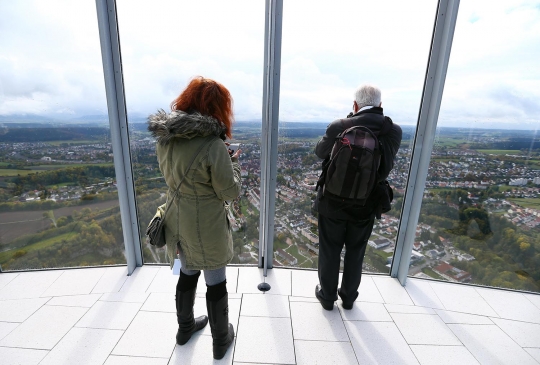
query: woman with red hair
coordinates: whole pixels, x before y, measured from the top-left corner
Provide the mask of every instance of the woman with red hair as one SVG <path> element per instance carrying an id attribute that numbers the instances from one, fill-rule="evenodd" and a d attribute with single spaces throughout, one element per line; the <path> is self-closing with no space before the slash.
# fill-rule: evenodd
<path id="1" fill-rule="evenodd" d="M 157 140 L 156 150 L 160 169 L 169 188 L 167 203 L 170 207 L 165 218 L 165 234 L 170 262 L 174 262 L 174 253 L 178 251 L 181 263 L 181 271 L 176 290 L 176 305 L 179 328 L 176 338 L 177 344 L 182 345 L 188 341 L 193 333 L 203 328 L 209 320 L 213 339 L 213 355 L 215 359 L 222 359 L 234 338 L 234 330 L 228 319 L 228 296 L 226 284 L 226 266 L 233 258 L 233 245 L 230 226 L 227 216 L 228 202 L 239 197 L 241 186 L 240 167 L 238 161 L 240 150 L 231 155 L 224 140 L 231 137 L 233 117 L 231 95 L 223 85 L 211 79 L 196 76 L 171 104 L 171 114 L 161 110 L 149 117 L 148 129 Z M 193 306 L 200 270 L 203 270 L 207 287 L 206 300 L 208 315 L 194 318 Z M 184 178 L 177 196 L 172 200 L 178 184 Z M 186 171 L 192 160 L 192 166 Z"/>

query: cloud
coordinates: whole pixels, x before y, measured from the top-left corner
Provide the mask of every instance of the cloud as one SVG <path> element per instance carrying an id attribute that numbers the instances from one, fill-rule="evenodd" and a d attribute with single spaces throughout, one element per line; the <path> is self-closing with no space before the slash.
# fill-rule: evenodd
<path id="1" fill-rule="evenodd" d="M 362 83 L 374 83 L 382 89 L 384 110 L 399 124 L 416 124 L 436 12 L 436 2 L 414 1 L 375 2 L 341 1 L 337 2 L 296 0 L 284 2 L 280 107 L 280 121 L 328 122 L 346 115 L 351 108 L 354 89 Z M 144 115 L 168 106 L 194 75 L 201 75 L 221 81 L 233 93 L 236 120 L 261 120 L 262 102 L 265 1 L 257 0 L 179 2 L 170 0 L 117 0 L 127 107 L 130 114 Z M 40 113 L 44 115 L 62 117 L 107 113 L 97 21 L 93 2 L 19 0 L 0 2 L 0 114 Z M 538 123 L 540 91 L 540 1 L 497 1 L 461 2 L 438 125 L 526 126 Z"/>

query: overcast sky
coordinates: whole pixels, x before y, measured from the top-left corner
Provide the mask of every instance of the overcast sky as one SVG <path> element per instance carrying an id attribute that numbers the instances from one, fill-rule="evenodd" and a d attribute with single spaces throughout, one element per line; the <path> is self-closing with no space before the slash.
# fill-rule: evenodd
<path id="1" fill-rule="evenodd" d="M 382 89 L 384 111 L 400 124 L 416 124 L 436 9 L 434 0 L 400 1 L 328 1 L 284 0 L 280 117 L 283 121 L 328 122 L 344 116 L 351 110 L 354 88 L 363 83 L 374 83 Z M 207 1 L 117 0 L 127 104 L 130 115 L 142 117 L 160 108 L 166 109 L 192 76 L 201 75 L 216 79 L 229 88 L 234 98 L 236 120 L 260 120 L 262 104 L 264 25 L 264 0 Z M 67 118 L 103 114 L 107 111 L 94 0 L 62 1 L 0 0 L 0 115 L 21 114 L 37 114 L 55 118 Z M 540 1 L 496 1 L 462 0 L 454 40 L 439 122 L 443 126 L 492 127 L 537 129 L 540 124 Z"/>

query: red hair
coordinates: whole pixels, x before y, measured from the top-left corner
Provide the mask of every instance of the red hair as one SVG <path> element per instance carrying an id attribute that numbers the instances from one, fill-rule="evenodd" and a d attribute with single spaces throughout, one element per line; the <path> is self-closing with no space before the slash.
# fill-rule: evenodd
<path id="1" fill-rule="evenodd" d="M 233 104 L 232 96 L 226 87 L 216 81 L 199 76 L 191 80 L 186 88 L 171 104 L 171 110 L 180 110 L 189 113 L 197 111 L 203 115 L 211 116 L 223 123 L 226 128 L 225 135 L 229 138 L 233 138 L 231 133 L 233 120 L 232 104 Z"/>

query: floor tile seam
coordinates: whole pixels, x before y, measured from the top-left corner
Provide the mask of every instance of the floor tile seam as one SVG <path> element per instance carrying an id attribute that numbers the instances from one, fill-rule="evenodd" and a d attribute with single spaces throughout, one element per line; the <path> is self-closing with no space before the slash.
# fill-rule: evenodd
<path id="1" fill-rule="evenodd" d="M 533 306 L 534 306 L 540 310 L 540 306 L 538 305 L 529 298 L 529 295 L 532 295 L 540 296 L 539 294 L 528 294 L 528 295 L 520 294 L 525 297 L 527 301 L 533 304 Z"/>
<path id="2" fill-rule="evenodd" d="M 291 329 L 291 334 L 293 349 L 294 363 L 297 364 L 297 360 L 296 347 L 294 342 L 295 340 L 294 332 L 294 328 L 292 318 L 292 311 L 290 298 L 291 297 L 287 296 L 287 299 L 289 307 L 289 318 Z M 292 292 L 292 273 L 291 276 L 291 294 Z"/>
<path id="3" fill-rule="evenodd" d="M 339 309 L 339 305 L 338 308 L 338 310 L 340 314 L 340 316 L 342 320 L 345 331 L 349 340 L 349 342 L 353 351 L 353 353 L 357 362 L 357 364 L 360 364 L 360 361 L 358 355 L 352 342 L 351 336 L 349 332 L 348 327 L 346 324 L 344 319 L 343 316 L 342 310 Z"/>
<path id="4" fill-rule="evenodd" d="M 522 346 L 523 349 L 536 349 L 540 350 L 540 346 L 536 347 L 526 346 Z"/>
<path id="5" fill-rule="evenodd" d="M 107 271 L 109 269 L 105 268 L 104 268 L 103 272 L 95 283 L 91 290 L 90 291 L 90 295 L 96 287 Z"/>
<path id="6" fill-rule="evenodd" d="M 455 332 L 452 328 L 452 327 L 447 324 L 447 326 L 454 335 L 467 350 L 472 356 L 479 364 L 482 364 L 482 359 L 478 358 L 475 354 L 461 339 Z M 495 324 L 476 324 L 473 326 L 495 326 Z M 453 324 L 454 326 L 459 325 L 457 326 L 462 326 L 465 324 Z"/>
<path id="7" fill-rule="evenodd" d="M 309 339 L 304 339 L 300 338 L 296 339 L 293 338 L 294 341 L 307 342 L 322 342 L 341 343 L 348 343 L 352 345 L 352 344 L 351 340 L 347 341 L 331 340 L 327 340 Z"/>
<path id="8" fill-rule="evenodd" d="M 517 341 L 511 334 L 506 331 L 504 331 L 506 330 L 495 323 L 494 325 L 498 328 L 505 334 L 515 343 L 520 347 L 522 348 L 525 346 L 523 346 L 517 342 Z M 520 333 L 523 333 L 521 330 Z"/>
<path id="9" fill-rule="evenodd" d="M 437 293 L 437 292 L 432 284 L 433 284 L 432 282 L 428 281 L 427 282 L 428 286 L 434 294 L 437 299 L 440 302 L 443 307 L 442 311 L 443 310 L 448 310 L 448 309 L 445 305 L 444 301 L 441 299 Z"/>
<path id="10" fill-rule="evenodd" d="M 243 299 L 243 295 L 242 293 L 240 300 L 240 305 L 239 309 L 237 326 L 235 332 L 235 337 L 232 357 L 231 360 L 231 364 L 234 363 L 234 357 L 236 354 L 236 348 L 238 340 L 238 328 L 240 323 L 240 319 L 242 307 Z M 238 268 L 237 283 L 238 286 L 238 281 L 240 273 Z"/>
<path id="11" fill-rule="evenodd" d="M 494 319 L 498 319 L 503 320 L 510 321 L 514 322 L 531 324 L 538 325 L 540 326 L 540 321 L 538 322 L 532 322 L 510 318 L 504 317 L 495 317 L 487 316 L 490 320 Z M 496 324 L 495 321 L 494 323 Z"/>
<path id="12" fill-rule="evenodd" d="M 24 347 L 16 346 L 12 346 L 0 345 L 0 349 L 3 348 L 17 349 L 30 350 L 34 350 L 45 351 L 50 352 L 52 350 L 50 349 L 38 348 Z"/>
<path id="13" fill-rule="evenodd" d="M 110 353 L 109 356 L 114 352 L 114 350 L 118 345 L 118 344 L 125 335 L 127 331 L 133 322 L 134 320 L 141 311 L 140 308 L 135 315 L 131 320 L 124 331 L 123 332 L 123 333 L 119 338 L 116 343 L 112 348 Z M 142 309 L 142 305 L 141 303 L 141 307 Z"/>
<path id="14" fill-rule="evenodd" d="M 1 288 L 0 286 L 0 291 L 12 281 L 20 275 L 20 273 L 16 273 L 2 272 L 0 270 L 0 274 L 15 274 L 13 278 L 6 283 Z"/>
<path id="15" fill-rule="evenodd" d="M 291 316 L 290 315 L 286 317 L 284 316 L 271 316 L 253 315 L 245 315 L 241 314 L 241 309 L 240 312 L 239 316 L 243 317 L 254 318 L 291 318 Z"/>
<path id="16" fill-rule="evenodd" d="M 501 317 L 500 313 L 496 311 L 494 307 L 492 307 L 488 300 L 482 296 L 481 291 L 483 290 L 478 290 L 478 288 L 473 286 L 473 290 L 477 293 L 488 306 L 488 307 L 492 309 L 495 314 L 497 314 L 498 317 Z"/>
<path id="17" fill-rule="evenodd" d="M 127 326 L 125 329 L 116 328 L 113 328 L 89 326 L 83 326 L 75 324 L 72 328 L 87 329 L 106 330 L 116 331 L 120 331 L 124 332 L 127 330 Z"/>

